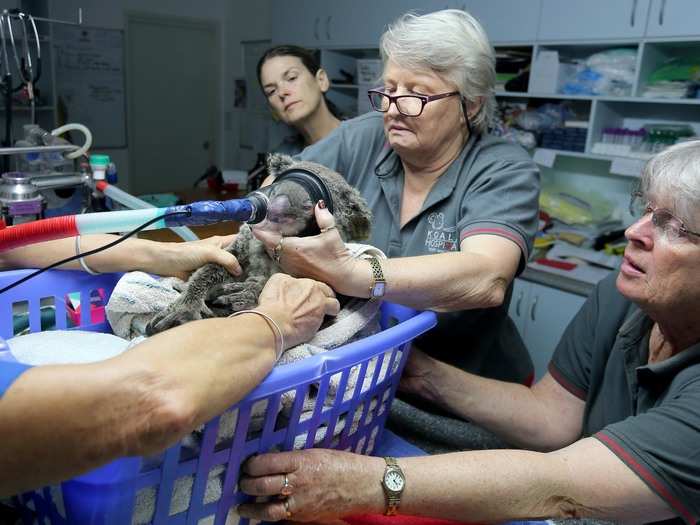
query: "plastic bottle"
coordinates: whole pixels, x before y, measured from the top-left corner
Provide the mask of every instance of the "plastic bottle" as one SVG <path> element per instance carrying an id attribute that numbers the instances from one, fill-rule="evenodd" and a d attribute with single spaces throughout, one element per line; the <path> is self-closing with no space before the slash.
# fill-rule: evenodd
<path id="1" fill-rule="evenodd" d="M 93 180 L 106 180 L 106 173 L 110 163 L 110 158 L 108 155 L 94 154 L 89 156 L 89 158 L 92 171 L 93 175 Z"/>

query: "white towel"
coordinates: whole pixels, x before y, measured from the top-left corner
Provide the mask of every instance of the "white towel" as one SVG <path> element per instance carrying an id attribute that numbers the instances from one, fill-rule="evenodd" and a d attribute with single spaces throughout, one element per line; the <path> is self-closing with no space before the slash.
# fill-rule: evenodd
<path id="1" fill-rule="evenodd" d="M 144 272 L 129 272 L 118 281 L 105 308 L 107 317 L 114 334 L 125 339 L 130 340 L 145 334 L 146 326 L 155 314 L 163 310 L 178 298 L 184 282 L 176 278 L 158 279 Z"/>

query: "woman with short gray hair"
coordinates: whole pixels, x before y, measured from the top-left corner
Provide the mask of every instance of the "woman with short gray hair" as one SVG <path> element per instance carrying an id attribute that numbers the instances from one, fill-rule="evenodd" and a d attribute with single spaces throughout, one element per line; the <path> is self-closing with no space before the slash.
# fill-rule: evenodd
<path id="1" fill-rule="evenodd" d="M 491 122 L 495 108 L 494 86 L 496 77 L 494 52 L 482 27 L 468 12 L 456 10 L 437 11 L 429 16 L 420 16 L 410 13 L 406 14 L 390 25 L 380 40 L 380 49 L 383 63 L 392 62 L 407 70 L 430 70 L 438 72 L 458 89 L 464 106 L 475 109 L 468 124 L 476 134 L 486 132 Z"/>
<path id="2" fill-rule="evenodd" d="M 539 172 L 529 155 L 519 146 L 489 134 L 488 125 L 493 108 L 494 56 L 483 29 L 473 17 L 461 10 L 443 10 L 420 16 L 407 13 L 391 24 L 381 39 L 383 70 L 380 86 L 368 92 L 374 112 L 341 123 L 329 136 L 305 149 L 299 158 L 315 161 L 343 174 L 365 197 L 374 216 L 370 243 L 387 253 L 388 260 L 353 260 L 333 226 L 333 218 L 327 209 L 317 208 L 317 220 L 323 233 L 316 237 L 293 238 L 259 235 L 271 253 L 275 247 L 283 269 L 293 275 L 312 276 L 331 285 L 340 294 L 357 297 L 380 297 L 419 309 L 440 311 L 438 326 L 415 343 L 441 360 L 481 375 L 524 384 L 532 379 L 533 368 L 528 352 L 507 313 L 514 277 L 525 268 L 537 227 Z M 460 420 L 450 419 L 456 427 L 439 436 L 432 418 L 442 412 L 430 402 L 419 402 L 426 412 L 412 407 L 415 403 L 396 403 L 392 409 L 392 428 L 428 451 L 442 451 L 484 446 L 483 435 Z M 478 434 L 479 445 L 471 438 Z"/>

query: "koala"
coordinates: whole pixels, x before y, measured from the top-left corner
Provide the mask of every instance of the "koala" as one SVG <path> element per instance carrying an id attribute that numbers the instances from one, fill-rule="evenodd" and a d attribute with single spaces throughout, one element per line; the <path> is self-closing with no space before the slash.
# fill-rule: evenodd
<path id="1" fill-rule="evenodd" d="M 271 275 L 282 271 L 280 267 L 267 253 L 262 243 L 253 236 L 251 228 L 272 229 L 279 232 L 283 237 L 315 233 L 308 228 L 308 218 L 312 216 L 315 204 L 304 191 L 296 191 L 293 184 L 282 181 L 270 187 L 268 212 L 266 220 L 252 226 L 242 225 L 234 242 L 225 249 L 236 256 L 242 269 L 241 276 L 233 276 L 220 265 L 208 264 L 194 272 L 185 285 L 179 298 L 151 320 L 146 330 L 149 336 L 190 321 L 205 318 L 227 316 L 234 312 L 255 307 L 260 292 Z M 331 193 L 334 207 L 334 216 L 337 229 L 343 241 L 359 241 L 369 237 L 371 222 L 371 212 L 358 191 L 347 183 L 341 175 L 319 164 L 305 161 L 297 161 L 286 155 L 270 154 L 267 160 L 269 174 L 275 176 L 291 168 L 299 168 L 311 171 L 323 180 Z"/>

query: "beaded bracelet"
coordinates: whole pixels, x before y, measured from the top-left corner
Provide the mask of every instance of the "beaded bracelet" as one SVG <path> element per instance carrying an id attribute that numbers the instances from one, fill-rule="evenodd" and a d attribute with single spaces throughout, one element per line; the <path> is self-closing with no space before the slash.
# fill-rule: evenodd
<path id="1" fill-rule="evenodd" d="M 227 317 L 234 317 L 243 314 L 251 313 L 256 314 L 264 318 L 268 323 L 272 325 L 275 338 L 276 342 L 279 334 L 279 343 L 280 341 L 279 349 L 276 353 L 276 358 L 279 359 L 285 348 L 284 343 L 284 336 L 282 331 L 278 324 L 269 315 L 257 310 L 250 309 L 248 310 L 243 310 L 233 313 Z"/>
<path id="2" fill-rule="evenodd" d="M 91 275 L 99 275 L 101 272 L 96 271 L 89 267 L 83 257 L 81 257 L 78 259 L 81 266 L 84 271 Z M 81 252 L 80 240 L 81 236 L 77 235 L 75 238 L 75 249 L 76 255 L 79 255 Z"/>

